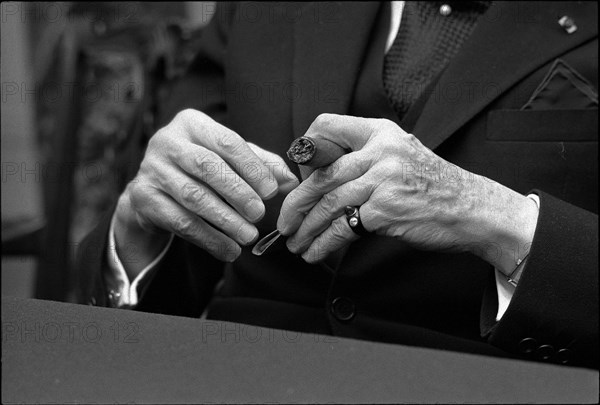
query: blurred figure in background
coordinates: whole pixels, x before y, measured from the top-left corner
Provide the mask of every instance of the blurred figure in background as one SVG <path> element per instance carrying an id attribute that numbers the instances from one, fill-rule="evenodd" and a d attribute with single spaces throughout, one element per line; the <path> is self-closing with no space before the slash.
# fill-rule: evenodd
<path id="1" fill-rule="evenodd" d="M 164 85 L 182 73 L 193 56 L 201 28 L 209 15 L 189 17 L 190 8 L 181 2 L 160 3 L 122 2 L 56 2 L 50 3 L 31 2 L 3 4 L 3 19 L 28 29 L 32 53 L 31 82 L 21 81 L 21 92 L 6 95 L 22 105 L 33 106 L 37 130 L 28 130 L 26 135 L 35 134 L 41 157 L 34 162 L 25 164 L 42 192 L 43 211 L 29 218 L 18 218 L 19 229 L 12 233 L 12 218 L 3 217 L 3 234 L 11 234 L 3 239 L 3 254 L 34 254 L 38 260 L 35 292 L 35 297 L 63 300 L 74 300 L 66 292 L 72 289 L 72 259 L 76 248 L 104 212 L 110 208 L 128 180 L 134 175 L 143 151 L 141 147 L 155 130 L 153 121 L 155 105 L 161 99 Z"/>

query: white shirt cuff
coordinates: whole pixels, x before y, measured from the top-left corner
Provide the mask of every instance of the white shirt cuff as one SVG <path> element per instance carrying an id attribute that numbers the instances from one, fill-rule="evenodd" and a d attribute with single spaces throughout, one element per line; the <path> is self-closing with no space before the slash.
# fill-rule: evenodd
<path id="1" fill-rule="evenodd" d="M 147 281 L 152 277 L 153 271 L 165 255 L 170 247 L 174 238 L 172 233 L 167 244 L 156 258 L 143 269 L 131 283 L 117 252 L 114 231 L 114 225 L 115 217 L 113 216 L 110 227 L 107 254 L 107 261 L 110 272 L 104 276 L 109 290 L 109 298 L 115 307 L 133 307 L 138 304 L 140 298 L 143 292 L 141 287 L 148 285 Z"/>
<path id="2" fill-rule="evenodd" d="M 496 287 L 498 296 L 498 311 L 496 317 L 496 321 L 500 320 L 506 311 L 510 303 L 516 287 L 509 283 L 505 275 L 497 270 L 495 272 Z M 539 211 L 540 205 L 539 195 L 534 194 L 529 194 L 527 197 L 531 198 L 536 204 Z"/>

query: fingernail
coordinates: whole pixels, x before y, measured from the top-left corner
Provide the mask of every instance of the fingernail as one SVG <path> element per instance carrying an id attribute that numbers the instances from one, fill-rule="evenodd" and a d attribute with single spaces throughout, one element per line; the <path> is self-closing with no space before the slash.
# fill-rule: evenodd
<path id="1" fill-rule="evenodd" d="M 298 254 L 298 246 L 297 246 L 292 238 L 290 238 L 286 240 L 286 245 L 289 251 L 294 254 Z"/>
<path id="2" fill-rule="evenodd" d="M 297 177 L 288 169 L 287 168 L 286 175 L 286 180 L 284 184 L 294 188 L 300 184 L 300 183 Z"/>
<path id="3" fill-rule="evenodd" d="M 305 251 L 301 256 L 304 261 L 310 264 L 312 263 L 309 251 Z"/>
<path id="4" fill-rule="evenodd" d="M 282 215 L 280 214 L 277 221 L 277 228 L 281 234 L 284 234 L 285 228 L 285 221 Z"/>
<path id="5" fill-rule="evenodd" d="M 266 195 L 264 197 L 265 200 L 267 200 L 274 197 L 278 192 L 279 188 L 277 183 L 275 182 L 276 183 L 271 183 L 273 186 L 273 188 L 268 188 L 272 191 L 268 191 Z"/>
<path id="6" fill-rule="evenodd" d="M 247 225 L 242 225 L 238 231 L 237 236 L 240 241 L 245 245 L 247 245 L 253 242 L 258 236 L 258 231 L 255 227 Z"/>
<path id="7" fill-rule="evenodd" d="M 246 214 L 248 218 L 251 222 L 255 222 L 262 218 L 265 212 L 264 204 L 260 200 L 252 199 L 246 204 L 245 209 Z"/>

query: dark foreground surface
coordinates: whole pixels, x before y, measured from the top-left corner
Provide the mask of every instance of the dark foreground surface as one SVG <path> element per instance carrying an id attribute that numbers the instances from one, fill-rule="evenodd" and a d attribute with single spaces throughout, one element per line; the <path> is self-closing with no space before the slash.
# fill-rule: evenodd
<path id="1" fill-rule="evenodd" d="M 354 402 L 428 402 L 581 403 L 598 401 L 599 377 L 596 371 L 369 342 L 261 328 L 253 326 L 37 300 L 2 299 L 2 403 L 34 403 L 198 402 L 207 403 Z"/>

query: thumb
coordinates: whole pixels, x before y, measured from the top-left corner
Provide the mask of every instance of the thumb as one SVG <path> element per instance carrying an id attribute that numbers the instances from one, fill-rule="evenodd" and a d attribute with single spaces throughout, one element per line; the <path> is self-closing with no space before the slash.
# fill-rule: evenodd
<path id="1" fill-rule="evenodd" d="M 323 113 L 318 116 L 313 122 L 305 134 L 305 136 L 316 139 L 323 139 L 333 143 L 346 150 L 357 151 L 363 148 L 374 132 L 373 128 L 372 119 L 337 114 Z"/>

